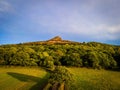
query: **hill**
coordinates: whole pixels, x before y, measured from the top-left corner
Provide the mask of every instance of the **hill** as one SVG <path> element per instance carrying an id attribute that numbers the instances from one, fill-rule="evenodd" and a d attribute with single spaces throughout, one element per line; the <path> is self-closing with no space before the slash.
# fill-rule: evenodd
<path id="1" fill-rule="evenodd" d="M 120 46 L 117 46 L 111 45 L 95 42 L 82 43 L 73 41 L 65 40 L 64 40 L 59 36 L 57 36 L 53 38 L 45 41 L 32 42 L 20 43 L 22 44 L 4 45 L 0 46 L 0 65 L 11 65 L 30 66 L 40 66 L 45 67 L 52 68 L 56 65 L 72 66 L 79 67 L 83 67 L 98 68 L 98 69 L 102 68 L 107 69 L 120 68 L 120 59 L 119 61 L 120 55 Z"/>
<path id="2" fill-rule="evenodd" d="M 62 88 L 68 86 L 72 88 L 70 83 L 73 82 L 72 77 L 77 77 L 75 80 L 75 85 L 73 90 L 75 90 L 75 88 L 81 88 L 84 90 L 86 90 L 86 85 L 88 85 L 90 90 L 96 88 L 94 89 L 99 90 L 99 88 L 97 87 L 102 87 L 101 89 L 105 90 L 110 90 L 107 88 L 112 88 L 110 87 L 108 86 L 114 86 L 113 90 L 116 87 L 119 88 L 119 81 L 115 81 L 113 79 L 106 88 L 104 89 L 104 86 L 108 85 L 107 80 L 108 81 L 110 79 L 101 79 L 103 77 L 101 76 L 100 76 L 100 80 L 102 80 L 104 81 L 96 82 L 96 80 L 98 80 L 98 78 L 94 78 L 92 77 L 97 75 L 93 71 L 94 75 L 92 75 L 92 71 L 89 75 L 88 72 L 87 72 L 83 73 L 82 69 L 80 73 L 77 73 L 80 71 L 75 69 L 74 70 L 70 68 L 66 69 L 67 68 L 63 66 L 78 68 L 90 68 L 95 69 L 94 71 L 98 69 L 99 70 L 107 69 L 108 70 L 120 70 L 120 46 L 110 45 L 97 42 L 95 42 L 81 43 L 67 40 L 63 40 L 61 37 L 57 36 L 53 38 L 45 41 L 31 42 L 23 43 L 19 44 L 3 45 L 0 46 L 0 65 L 3 66 L 9 67 L 10 66 L 26 66 L 33 67 L 31 66 L 43 67 L 48 71 L 50 72 L 50 77 L 48 80 L 48 84 L 44 87 L 47 88 Z M 8 75 L 13 76 L 13 74 L 17 77 L 14 73 L 8 73 Z M 101 82 L 105 82 L 105 83 L 106 84 L 101 86 Z M 81 87 L 76 87 L 79 86 L 79 82 L 81 85 Z M 3 76 L 3 81 L 6 77 Z M 87 81 L 88 77 L 90 78 L 89 81 Z M 3 88 L 7 85 L 2 85 L 3 86 Z M 19 77 L 21 74 L 17 74 Z M 117 85 L 113 84 L 116 82 Z M 71 75 L 69 72 L 69 71 L 72 73 Z M 81 77 L 79 77 L 79 75 L 83 76 Z M 22 75 L 22 76 L 27 76 L 26 75 Z M 83 75 L 84 76 L 86 77 L 84 79 Z M 79 74 L 82 72 L 83 74 Z M 93 83 L 92 85 L 89 83 Z M 93 85 L 97 85 L 97 86 L 93 86 Z M 115 73 L 118 75 L 120 74 Z M 6 79 L 5 83 L 7 81 Z M 108 74 L 107 77 L 109 76 Z M 119 79 L 117 76 L 116 77 Z M 111 84 L 112 81 L 112 85 Z"/>
<path id="3" fill-rule="evenodd" d="M 67 40 L 63 40 L 60 36 L 57 36 L 53 38 L 45 41 L 34 42 L 30 42 L 19 44 L 8 45 L 4 45 L 0 46 L 0 64 L 3 65 L 11 65 L 30 66 L 40 66 L 49 68 L 53 68 L 56 65 L 72 66 L 79 67 L 83 67 L 98 68 L 98 69 L 102 68 L 107 69 L 111 69 L 115 68 L 120 67 L 120 59 L 119 61 L 120 55 L 120 46 L 116 46 L 112 45 L 104 44 L 96 42 L 81 43 Z"/>
<path id="4" fill-rule="evenodd" d="M 41 41 L 31 42 L 21 43 L 24 44 L 28 44 L 26 45 L 35 44 L 33 45 L 37 44 L 36 45 L 49 44 L 80 44 L 80 42 L 71 41 L 67 40 L 63 40 L 60 36 L 56 36 L 50 39 L 45 41 Z"/>

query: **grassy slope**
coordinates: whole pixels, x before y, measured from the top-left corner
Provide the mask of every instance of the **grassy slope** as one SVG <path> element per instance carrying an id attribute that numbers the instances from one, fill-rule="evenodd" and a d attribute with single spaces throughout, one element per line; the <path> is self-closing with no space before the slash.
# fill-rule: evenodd
<path id="1" fill-rule="evenodd" d="M 74 80 L 75 78 L 74 86 L 71 87 L 71 90 L 120 90 L 120 72 L 111 71 L 101 70 L 97 70 L 82 68 L 68 68 L 69 71 L 74 74 Z"/>
<path id="2" fill-rule="evenodd" d="M 19 67 L 9 67 L 11 68 L 0 67 L 0 90 L 41 90 L 40 88 L 42 87 L 47 80 L 49 76 L 49 74 L 45 71 L 43 69 L 37 68 Z M 82 68 L 66 68 L 72 73 L 73 73 L 75 81 L 74 80 L 74 85 L 73 87 L 72 85 L 70 90 L 120 90 L 120 72 L 110 71 L 102 70 L 98 70 Z"/>
<path id="3" fill-rule="evenodd" d="M 35 68 L 19 67 L 9 67 L 11 68 L 7 67 L 8 68 L 4 67 L 0 67 L 0 90 L 40 90 L 40 89 L 44 84 L 47 80 L 49 76 L 49 74 L 44 70 L 39 68 Z"/>

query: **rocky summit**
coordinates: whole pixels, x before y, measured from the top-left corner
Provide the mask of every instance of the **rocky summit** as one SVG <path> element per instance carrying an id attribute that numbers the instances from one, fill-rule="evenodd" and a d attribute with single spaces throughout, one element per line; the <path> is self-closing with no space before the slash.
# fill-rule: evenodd
<path id="1" fill-rule="evenodd" d="M 60 36 L 56 36 L 48 40 L 44 41 L 39 41 L 33 42 L 21 43 L 23 44 L 27 44 L 31 45 L 32 43 L 32 45 L 37 44 L 35 45 L 46 44 L 81 44 L 78 42 L 66 40 L 63 40 Z"/>
<path id="2" fill-rule="evenodd" d="M 62 41 L 62 38 L 59 36 L 55 36 L 55 37 L 47 41 Z"/>

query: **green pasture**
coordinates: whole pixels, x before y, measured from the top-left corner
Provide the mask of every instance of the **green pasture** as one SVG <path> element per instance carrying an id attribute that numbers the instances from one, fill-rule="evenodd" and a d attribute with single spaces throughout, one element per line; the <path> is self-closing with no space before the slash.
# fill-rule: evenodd
<path id="1" fill-rule="evenodd" d="M 46 83 L 49 77 L 49 73 L 48 73 L 44 70 L 39 68 L 35 68 L 21 67 L 0 67 L 0 90 L 41 90 L 42 88 Z"/>
<path id="2" fill-rule="evenodd" d="M 50 74 L 43 69 L 39 68 L 29 67 L 0 67 L 0 90 L 42 90 L 42 89 L 46 84 Z M 97 70 L 84 68 L 80 68 L 70 67 L 71 68 L 67 68 L 73 75 L 74 81 L 72 82 L 70 90 L 120 90 L 120 72 L 118 71 L 99 70 Z"/>
<path id="3" fill-rule="evenodd" d="M 120 90 L 120 71 L 112 71 L 102 70 L 98 70 L 83 68 L 75 68 L 71 67 L 73 68 L 66 68 L 73 74 L 74 80 L 73 84 L 72 82 L 73 85 L 72 85 L 70 90 Z"/>

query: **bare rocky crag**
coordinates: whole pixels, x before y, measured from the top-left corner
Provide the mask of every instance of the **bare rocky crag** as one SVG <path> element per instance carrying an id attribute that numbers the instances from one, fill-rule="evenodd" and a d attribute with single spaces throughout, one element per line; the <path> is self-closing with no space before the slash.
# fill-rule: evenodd
<path id="1" fill-rule="evenodd" d="M 24 44 L 34 44 L 38 45 L 43 44 L 81 44 L 78 42 L 66 40 L 64 40 L 59 36 L 55 36 L 54 38 L 44 41 L 39 41 L 33 42 L 21 43 Z"/>

